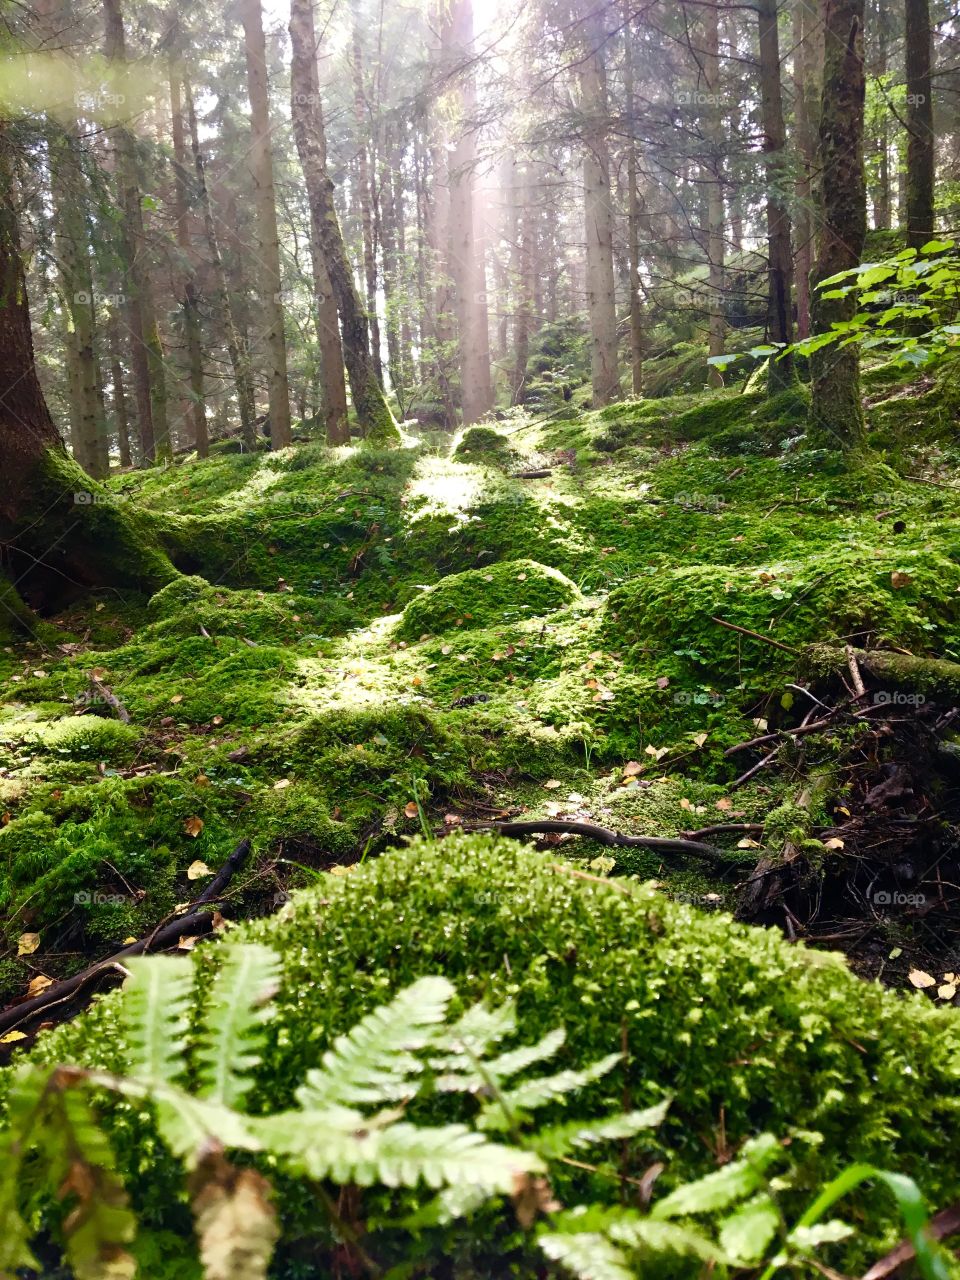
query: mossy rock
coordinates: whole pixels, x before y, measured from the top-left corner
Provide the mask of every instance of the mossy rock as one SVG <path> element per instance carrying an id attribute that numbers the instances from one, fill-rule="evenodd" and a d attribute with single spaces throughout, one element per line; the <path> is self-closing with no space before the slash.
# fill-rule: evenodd
<path id="1" fill-rule="evenodd" d="M 38 728 L 30 735 L 37 750 L 61 755 L 69 759 L 102 761 L 112 763 L 124 763 L 132 759 L 142 740 L 142 733 L 130 724 L 91 715 L 61 720 Z"/>
<path id="2" fill-rule="evenodd" d="M 670 900 L 633 880 L 606 884 L 578 878 L 555 856 L 491 837 L 456 835 L 437 843 L 418 840 L 345 876 L 327 876 L 272 918 L 242 927 L 194 956 L 208 976 L 235 943 L 256 940 L 273 948 L 283 961 L 279 990 L 250 1100 L 253 1111 L 293 1105 L 294 1091 L 331 1039 L 418 977 L 443 971 L 465 1001 L 515 999 L 524 1039 L 530 1042 L 560 1025 L 569 1033 L 555 1069 L 578 1066 L 625 1047 L 624 1063 L 576 1097 L 577 1114 L 590 1115 L 673 1097 L 668 1119 L 654 1141 L 633 1142 L 620 1153 L 620 1173 L 639 1177 L 655 1157 L 665 1162 L 657 1193 L 716 1168 L 712 1144 L 703 1140 L 721 1123 L 728 1150 L 758 1132 L 817 1131 L 823 1142 L 798 1144 L 799 1171 L 785 1206 L 791 1217 L 806 1207 L 817 1188 L 855 1160 L 893 1168 L 917 1178 L 930 1205 L 950 1204 L 958 1194 L 960 1020 L 953 1010 L 936 1008 L 920 995 L 899 996 L 855 978 L 841 958 L 788 944 L 777 931 L 751 928 Z M 104 1111 L 136 1207 L 161 1229 L 177 1223 L 174 1165 L 158 1149 L 140 1108 L 126 1104 Z M 79 1020 L 39 1039 L 34 1058 L 122 1069 L 127 1055 L 114 996 L 105 998 Z M 857 1274 L 900 1233 L 893 1201 L 866 1191 L 844 1203 L 863 1234 L 831 1257 L 844 1274 Z M 278 1197 L 283 1233 L 274 1275 L 293 1275 L 285 1263 L 308 1237 L 321 1275 L 329 1244 L 298 1196 Z M 457 1121 L 474 1115 L 475 1101 L 463 1095 L 429 1096 L 410 1109 L 420 1122 Z M 460 1263 L 469 1270 L 505 1226 L 490 1214 L 459 1235 Z M 558 1177 L 555 1191 L 566 1204 L 605 1193 L 573 1169 Z M 376 1197 L 380 1221 L 395 1218 L 412 1197 L 388 1192 Z M 533 1258 L 514 1254 L 510 1273 L 525 1280 L 542 1272 Z"/>
<path id="3" fill-rule="evenodd" d="M 525 617 L 549 614 L 579 599 L 580 593 L 576 585 L 562 573 L 532 560 L 521 559 L 500 562 L 485 570 L 470 570 L 447 577 L 406 606 L 396 632 L 409 639 L 459 628 L 470 629 L 489 626 Z"/>
<path id="4" fill-rule="evenodd" d="M 496 429 L 485 426 L 472 426 L 464 432 L 453 452 L 453 457 L 461 461 L 488 462 L 498 465 L 510 465 L 514 461 L 515 455 L 507 437 Z"/>

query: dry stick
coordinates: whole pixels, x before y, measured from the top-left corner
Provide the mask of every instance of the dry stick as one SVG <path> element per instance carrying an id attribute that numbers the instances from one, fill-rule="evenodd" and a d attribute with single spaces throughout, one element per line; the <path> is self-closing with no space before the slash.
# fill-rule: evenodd
<path id="1" fill-rule="evenodd" d="M 781 743 L 750 769 L 735 780 L 728 786 L 728 790 L 736 789 L 754 776 L 769 764 L 778 754 L 783 744 Z"/>
<path id="2" fill-rule="evenodd" d="M 71 997 L 91 981 L 131 957 L 168 946 L 182 937 L 196 936 L 211 931 L 214 919 L 210 912 L 194 910 L 157 927 L 152 933 L 67 980 L 53 984 L 40 995 L 0 1012 L 0 1035 L 40 1012 Z M 250 842 L 245 838 L 237 847 L 212 882 L 191 906 L 208 905 L 219 896 L 250 852 Z"/>
<path id="3" fill-rule="evenodd" d="M 723 751 L 726 758 L 732 756 L 743 750 L 767 743 L 785 737 L 796 736 L 814 732 L 828 725 L 836 710 L 827 717 L 805 725 L 801 725 L 794 728 L 777 730 L 736 745 Z"/>
<path id="4" fill-rule="evenodd" d="M 91 675 L 90 682 L 96 694 L 114 710 L 119 720 L 125 723 L 130 723 L 131 717 L 119 698 L 103 682 Z"/>
<path id="5" fill-rule="evenodd" d="M 730 623 L 718 617 L 711 615 L 711 620 L 721 626 L 767 644 L 795 656 L 797 655 L 797 650 L 769 637 L 735 624 Z"/>
<path id="6" fill-rule="evenodd" d="M 854 650 L 851 645 L 845 645 L 845 651 L 848 667 L 854 687 L 854 691 L 857 699 L 861 698 L 866 695 L 866 690 Z"/>
<path id="7" fill-rule="evenodd" d="M 759 823 L 728 823 L 710 825 L 694 830 L 683 831 L 682 835 L 686 839 L 697 840 L 704 836 L 718 834 L 741 832 L 762 832 L 765 824 Z"/>
<path id="8" fill-rule="evenodd" d="M 480 822 L 463 824 L 465 830 L 491 830 L 508 837 L 521 839 L 531 835 L 555 833 L 580 835 L 607 847 L 639 847 L 665 853 L 671 852 L 693 855 L 712 862 L 729 860 L 730 855 L 726 851 L 697 841 L 655 837 L 625 835 L 592 823 L 560 820 L 535 820 L 515 822 Z"/>
<path id="9" fill-rule="evenodd" d="M 914 1246 L 910 1240 L 903 1240 L 899 1245 L 872 1266 L 863 1276 L 861 1280 L 885 1280 L 917 1255 Z M 925 1232 L 935 1240 L 941 1240 L 960 1233 L 960 1202 L 936 1213 L 926 1226 Z"/>

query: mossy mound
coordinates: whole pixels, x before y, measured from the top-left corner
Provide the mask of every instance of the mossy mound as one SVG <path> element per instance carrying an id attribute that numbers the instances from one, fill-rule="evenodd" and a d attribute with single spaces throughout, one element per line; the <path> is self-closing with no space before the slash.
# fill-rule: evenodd
<path id="1" fill-rule="evenodd" d="M 485 570 L 470 570 L 447 577 L 406 606 L 397 629 L 397 634 L 409 639 L 451 630 L 458 627 L 469 629 L 490 626 L 524 617 L 549 614 L 579 599 L 580 593 L 576 585 L 561 572 L 532 560 L 521 559 L 500 562 Z"/>
<path id="2" fill-rule="evenodd" d="M 38 750 L 61 755 L 73 760 L 90 760 L 121 764 L 132 759 L 142 740 L 142 733 L 130 724 L 88 715 L 60 720 L 37 729 L 29 736 L 28 741 Z"/>
<path id="3" fill-rule="evenodd" d="M 506 436 L 494 428 L 483 426 L 475 426 L 465 430 L 453 452 L 453 457 L 461 461 L 486 462 L 502 466 L 509 466 L 515 459 L 515 454 Z"/>
<path id="4" fill-rule="evenodd" d="M 623 1104 L 641 1107 L 672 1094 L 670 1116 L 655 1140 L 625 1147 L 619 1172 L 638 1177 L 656 1155 L 666 1162 L 657 1193 L 713 1168 L 715 1140 L 730 1151 L 755 1132 L 818 1131 L 822 1144 L 799 1144 L 800 1175 L 791 1207 L 806 1206 L 817 1187 L 855 1159 L 895 1168 L 916 1178 L 933 1206 L 951 1203 L 960 1190 L 954 1150 L 960 1139 L 960 1021 L 952 1010 L 935 1010 L 918 995 L 899 997 L 853 977 L 841 959 L 787 944 L 777 932 L 748 928 L 670 901 L 637 881 L 586 882 L 552 856 L 489 837 L 457 835 L 439 843 L 416 842 L 346 876 L 328 876 L 273 918 L 243 927 L 199 954 L 208 974 L 234 942 L 255 939 L 275 948 L 283 962 L 281 983 L 251 1107 L 283 1108 L 325 1044 L 414 978 L 443 971 L 464 1000 L 515 998 L 524 1035 L 530 1041 L 559 1025 L 575 1029 L 556 1066 L 580 1065 L 624 1046 L 625 1063 L 576 1098 L 580 1115 Z M 170 1162 L 159 1156 L 141 1112 L 126 1104 L 107 1115 L 136 1203 L 157 1227 L 174 1225 L 179 1207 L 170 1203 Z M 40 1039 L 33 1055 L 44 1061 L 72 1061 L 122 1069 L 125 1051 L 114 999 L 106 998 L 76 1022 Z M 863 1229 L 862 1242 L 832 1259 L 848 1275 L 862 1270 L 861 1249 L 881 1251 L 900 1232 L 893 1208 L 884 1198 L 866 1193 L 846 1209 Z M 319 1231 L 294 1197 L 279 1199 L 285 1229 L 275 1274 L 292 1276 L 292 1254 Z M 473 1111 L 474 1102 L 459 1095 L 417 1103 L 414 1115 L 455 1120 Z M 556 1189 L 561 1199 L 610 1196 L 610 1185 L 573 1171 Z M 497 1234 L 474 1225 L 460 1242 L 470 1258 Z M 518 1277 L 538 1274 L 528 1259 L 516 1258 Z M 380 1220 L 396 1217 L 396 1208 L 379 1198 Z"/>

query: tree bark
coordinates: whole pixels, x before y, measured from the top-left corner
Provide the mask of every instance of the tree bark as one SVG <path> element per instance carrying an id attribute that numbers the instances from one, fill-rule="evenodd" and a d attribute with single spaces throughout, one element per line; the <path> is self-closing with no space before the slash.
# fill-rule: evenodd
<path id="1" fill-rule="evenodd" d="M 634 53 L 631 24 L 632 20 L 628 0 L 624 0 L 624 97 L 630 134 L 627 144 L 627 175 L 628 261 L 630 325 L 631 383 L 634 396 L 643 395 L 643 327 L 640 270 L 640 207 L 638 185 L 637 146 L 633 134 L 637 113 L 634 91 Z"/>
<path id="2" fill-rule="evenodd" d="M 369 125 L 363 78 L 363 58 L 358 16 L 355 12 L 352 39 L 352 53 L 354 92 L 354 114 L 357 133 L 356 157 L 358 170 L 357 197 L 361 223 L 366 300 L 372 361 L 379 383 L 383 385 L 381 338 L 377 300 L 378 287 L 377 246 L 374 223 L 370 160 L 367 148 Z"/>
<path id="3" fill-rule="evenodd" d="M 354 408 L 366 438 L 375 443 L 396 443 L 399 439 L 399 430 L 383 394 L 370 354 L 367 320 L 347 255 L 334 202 L 334 188 L 325 166 L 325 145 L 322 116 L 305 100 L 298 108 L 298 144 L 307 192 L 342 325 L 343 348 Z M 315 57 L 317 44 L 311 0 L 291 0 L 290 33 L 298 79 L 295 93 L 310 96 L 301 79 L 307 60 Z M 319 107 L 318 97 L 313 106 Z"/>
<path id="4" fill-rule="evenodd" d="M 934 133 L 931 72 L 932 56 L 932 38 L 929 0 L 906 0 L 906 118 L 908 132 L 906 194 L 906 238 L 908 246 L 918 248 L 932 238 L 934 227 L 935 138 Z"/>
<path id="5" fill-rule="evenodd" d="M 808 0 L 794 0 L 793 21 L 795 123 L 796 148 L 799 156 L 799 170 L 796 185 L 796 213 L 795 228 L 796 250 L 797 334 L 801 340 L 810 334 L 810 273 L 812 268 L 814 239 L 813 179 L 816 165 L 816 131 L 819 115 L 817 84 L 822 77 L 822 33 L 819 22 L 815 22 Z"/>
<path id="6" fill-rule="evenodd" d="M 514 364 L 511 401 L 512 405 L 521 405 L 525 399 L 527 367 L 534 310 L 534 270 L 532 172 L 530 160 L 521 161 L 514 155 L 512 167 L 511 193 L 515 212 L 513 218 L 515 245 L 514 275 L 515 281 Z"/>
<path id="7" fill-rule="evenodd" d="M 812 333 L 827 333 L 834 323 L 850 320 L 858 307 L 855 293 L 841 298 L 827 298 L 815 285 L 839 272 L 859 265 L 866 233 L 866 198 L 863 159 L 865 83 L 863 53 L 864 0 L 822 0 L 825 35 L 823 84 L 819 136 L 821 216 L 816 260 L 812 274 Z M 863 447 L 865 432 L 860 393 L 858 348 L 833 344 L 810 355 L 812 404 L 808 437 L 819 446 L 850 451 Z"/>
<path id="8" fill-rule="evenodd" d="M 708 99 L 704 137 L 709 158 L 705 171 L 707 186 L 707 234 L 709 317 L 708 356 L 722 356 L 725 351 L 726 323 L 723 309 L 725 281 L 725 234 L 723 142 L 722 118 L 720 106 L 719 14 L 718 6 L 710 4 L 704 10 L 703 74 Z M 722 375 L 717 367 L 709 366 L 708 384 L 715 387 L 723 385 Z"/>
<path id="9" fill-rule="evenodd" d="M 586 294 L 589 319 L 593 402 L 596 408 L 620 398 L 615 287 L 613 261 L 613 214 L 610 195 L 608 135 L 609 123 L 604 42 L 603 8 L 595 8 L 584 20 L 585 53 L 579 69 L 583 123 L 583 172 L 586 254 Z"/>
<path id="10" fill-rule="evenodd" d="M 267 368 L 268 407 L 272 448 L 282 448 L 291 444 L 291 421 L 283 308 L 281 295 L 282 283 L 271 149 L 266 53 L 262 19 L 261 0 L 242 0 L 241 14 L 244 31 L 248 91 L 251 115 L 251 142 L 248 158 L 256 215 L 261 314 L 264 321 L 263 337 Z"/>
<path id="11" fill-rule="evenodd" d="M 132 466 L 129 425 L 129 415 L 126 397 L 119 324 L 115 302 L 111 298 L 109 319 L 107 326 L 107 342 L 109 355 L 115 428 L 117 433 L 121 467 L 128 468 Z"/>
<path id="12" fill-rule="evenodd" d="M 768 253 L 768 324 L 770 341 L 786 345 L 793 341 L 793 268 L 790 217 L 785 198 L 787 179 L 786 154 L 786 133 L 783 113 L 778 29 L 778 0 L 758 0 L 761 100 L 764 143 Z M 768 393 L 773 396 L 792 384 L 795 377 L 792 354 L 787 354 L 769 361 Z"/>

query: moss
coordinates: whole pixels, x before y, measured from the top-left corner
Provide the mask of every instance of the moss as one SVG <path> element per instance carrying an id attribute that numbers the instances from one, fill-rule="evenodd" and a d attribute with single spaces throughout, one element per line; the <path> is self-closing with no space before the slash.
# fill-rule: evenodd
<path id="1" fill-rule="evenodd" d="M 417 975 L 445 971 L 464 1000 L 515 998 L 524 1035 L 531 1040 L 560 1024 L 576 1030 L 556 1066 L 579 1065 L 627 1044 L 626 1062 L 577 1099 L 586 1114 L 621 1105 L 625 1092 L 638 1107 L 670 1094 L 674 1100 L 655 1149 L 643 1142 L 624 1150 L 620 1171 L 638 1177 L 660 1150 L 662 1191 L 715 1167 L 708 1136 L 719 1131 L 730 1148 L 761 1129 L 785 1135 L 795 1128 L 822 1132 L 823 1144 L 806 1147 L 791 1210 L 807 1206 L 812 1190 L 855 1160 L 891 1165 L 919 1180 L 929 1204 L 951 1203 L 960 1190 L 953 1150 L 960 1136 L 957 1082 L 960 1023 L 916 996 L 899 998 L 853 976 L 839 959 L 789 945 L 774 931 L 750 929 L 671 901 L 634 881 L 618 888 L 574 878 L 553 855 L 482 837 L 453 836 L 438 844 L 419 842 L 298 896 L 277 918 L 235 931 L 223 945 L 254 938 L 275 948 L 283 959 L 282 982 L 252 1105 L 286 1106 L 321 1046 Z M 123 1107 L 108 1117 L 134 1192 L 158 1227 L 170 1222 L 166 1172 L 135 1109 Z M 35 1053 L 38 1058 L 122 1066 L 125 1052 L 114 999 L 106 999 L 78 1023 L 41 1038 Z M 858 1272 L 898 1228 L 895 1209 L 884 1198 L 866 1193 L 847 1208 L 863 1227 L 864 1237 L 836 1260 L 846 1273 Z M 458 1095 L 440 1105 L 428 1099 L 414 1107 L 414 1115 L 455 1120 L 474 1105 Z M 294 1201 L 281 1204 L 286 1240 L 316 1229 Z M 585 1191 L 583 1174 L 558 1175 L 557 1193 L 567 1203 Z M 463 1245 L 470 1257 L 487 1233 L 477 1225 Z M 200 961 L 214 967 L 223 947 Z"/>
<path id="2" fill-rule="evenodd" d="M 454 457 L 462 460 L 485 461 L 504 466 L 509 466 L 514 462 L 515 455 L 506 436 L 494 428 L 483 426 L 474 426 L 466 430 L 460 438 L 453 452 Z"/>
<path id="3" fill-rule="evenodd" d="M 408 638 L 443 632 L 459 627 L 470 629 L 506 619 L 550 613 L 578 599 L 580 594 L 575 584 L 558 571 L 531 560 L 513 560 L 490 566 L 489 570 L 474 570 L 449 576 L 406 606 L 397 633 Z"/>
<path id="4" fill-rule="evenodd" d="M 70 758 L 121 763 L 132 760 L 142 740 L 142 732 L 129 724 L 88 715 L 59 721 L 52 725 L 36 731 L 32 738 L 34 745 L 41 750 L 66 756 Z"/>

